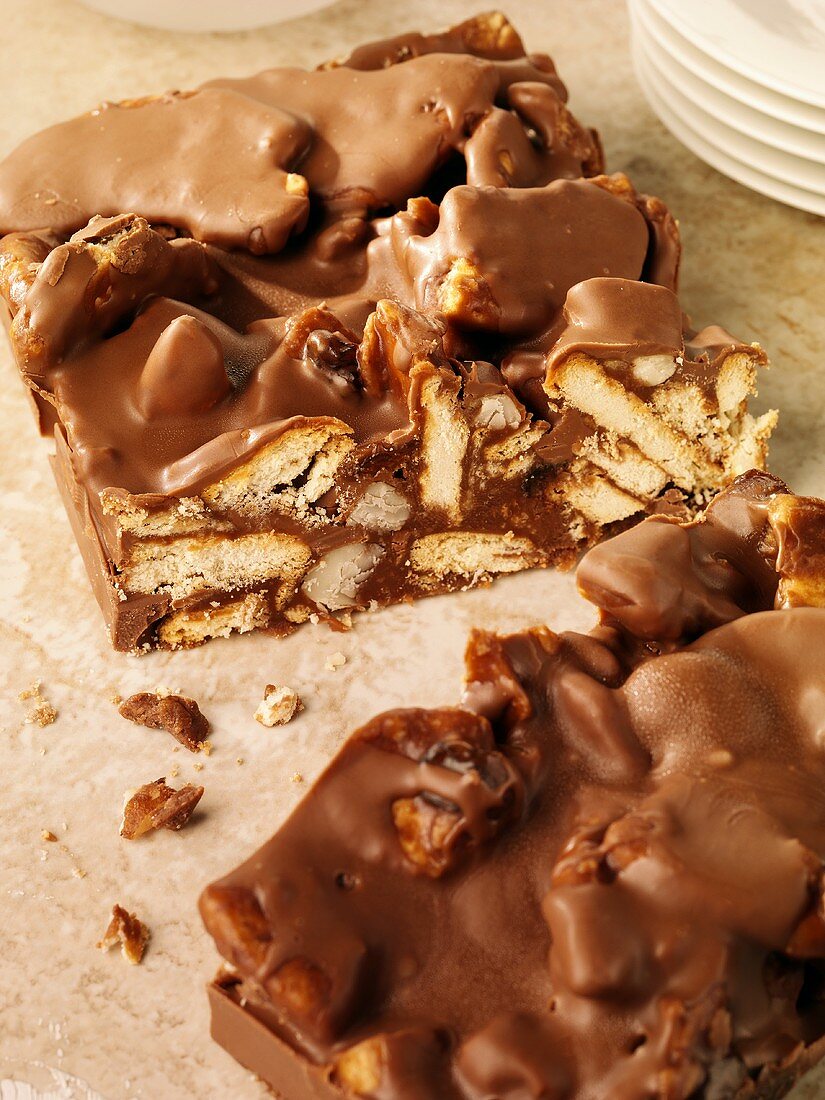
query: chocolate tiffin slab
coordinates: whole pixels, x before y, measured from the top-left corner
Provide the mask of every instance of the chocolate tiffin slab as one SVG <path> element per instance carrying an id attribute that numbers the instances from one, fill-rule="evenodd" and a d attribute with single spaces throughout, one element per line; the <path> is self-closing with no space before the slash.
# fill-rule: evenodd
<path id="1" fill-rule="evenodd" d="M 473 585 L 525 567 L 569 564 L 606 529 L 651 512 L 693 510 L 736 473 L 763 464 L 774 415 L 753 419 L 746 408 L 765 354 L 718 329 L 688 334 L 675 292 L 680 245 L 675 221 L 659 200 L 638 193 L 623 175 L 606 175 L 598 139 L 569 112 L 565 90 L 549 56 L 529 53 L 501 14 L 486 14 L 435 35 L 410 34 L 359 48 L 348 58 L 311 71 L 275 68 L 248 79 L 216 80 L 196 90 L 110 104 L 35 135 L 0 164 L 0 289 L 14 353 L 45 433 L 55 437 L 54 469 L 114 646 L 124 650 L 193 645 L 212 637 L 259 628 L 284 632 L 307 620 Z"/>
<path id="2" fill-rule="evenodd" d="M 239 868 L 204 890 L 201 914 L 226 963 L 210 987 L 213 1037 L 286 1099 L 362 1097 L 378 1100 L 657 1100 L 780 1097 L 825 1053 L 825 676 L 825 502 L 793 496 L 777 479 L 754 472 L 739 478 L 693 523 L 655 516 L 589 551 L 577 572 L 580 589 L 602 612 L 589 635 L 539 629 L 505 637 L 478 632 L 468 644 L 466 689 L 460 708 L 393 710 L 374 719 L 352 736 L 277 834 Z"/>

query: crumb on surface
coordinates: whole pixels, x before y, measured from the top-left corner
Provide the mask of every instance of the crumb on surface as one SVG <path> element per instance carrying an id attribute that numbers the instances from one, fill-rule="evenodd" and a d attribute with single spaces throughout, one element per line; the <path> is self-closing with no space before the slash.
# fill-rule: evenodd
<path id="1" fill-rule="evenodd" d="M 57 842 L 57 837 L 52 831 L 44 828 L 41 832 L 41 840 L 49 842 Z"/>
<path id="2" fill-rule="evenodd" d="M 51 725 L 56 719 L 58 713 L 56 709 L 42 694 L 42 684 L 41 680 L 36 680 L 26 689 L 20 692 L 19 697 L 21 701 L 29 701 L 31 704 L 25 719 L 26 723 L 32 723 L 44 727 Z"/>
<path id="3" fill-rule="evenodd" d="M 125 793 L 120 831 L 121 837 L 130 840 L 136 839 L 152 831 L 162 828 L 178 831 L 186 825 L 204 793 L 204 787 L 187 784 L 178 790 L 167 786 L 164 777 Z"/>
<path id="4" fill-rule="evenodd" d="M 325 668 L 330 671 L 336 671 L 345 665 L 347 660 L 346 656 L 341 651 L 337 651 L 327 657 L 325 664 Z"/>
<path id="5" fill-rule="evenodd" d="M 292 688 L 284 685 L 267 684 L 265 689 L 263 698 L 254 712 L 254 719 L 264 726 L 271 727 L 288 723 L 304 707 L 301 698 Z"/>
<path id="6" fill-rule="evenodd" d="M 132 965 L 138 965 L 143 958 L 150 935 L 148 927 L 133 913 L 129 912 L 119 904 L 115 904 L 112 909 L 112 917 L 103 937 L 96 945 L 100 950 L 107 951 L 116 946 L 120 945 L 123 958 Z"/>
<path id="7" fill-rule="evenodd" d="M 298 784 L 303 782 L 303 776 L 300 772 L 295 772 L 291 777 L 291 782 Z"/>
<path id="8" fill-rule="evenodd" d="M 141 692 L 128 697 L 118 708 L 121 716 L 134 723 L 155 729 L 164 729 L 189 750 L 193 752 L 203 751 L 208 755 L 212 748 L 207 739 L 211 724 L 202 713 L 196 701 L 181 695 Z"/>

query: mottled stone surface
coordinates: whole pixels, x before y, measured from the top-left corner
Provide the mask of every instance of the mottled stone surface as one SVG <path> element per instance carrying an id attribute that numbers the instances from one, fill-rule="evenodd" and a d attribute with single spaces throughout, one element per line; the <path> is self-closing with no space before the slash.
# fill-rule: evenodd
<path id="1" fill-rule="evenodd" d="M 311 626 L 285 642 L 260 636 L 213 642 L 200 651 L 133 658 L 110 651 L 25 398 L 4 344 L 0 353 L 0 472 L 3 506 L 0 516 L 0 801 L 2 946 L 0 1082 L 36 1060 L 76 1076 L 109 1100 L 232 1096 L 236 1100 L 264 1097 L 266 1090 L 208 1040 L 204 985 L 217 960 L 194 909 L 198 890 L 271 833 L 351 728 L 377 709 L 410 703 L 438 704 L 456 699 L 466 633 L 472 625 L 514 630 L 544 617 L 553 627 L 585 628 L 591 620 L 568 575 L 520 574 L 494 587 L 363 617 L 348 636 Z M 774 359 L 757 406 L 778 405 L 783 414 L 773 449 L 773 469 L 801 492 L 825 493 L 825 465 L 819 444 L 825 424 L 824 318 L 816 303 L 823 284 L 823 225 L 817 218 L 775 204 L 718 175 L 675 142 L 647 109 L 631 72 L 625 12 L 618 0 L 512 0 L 507 9 L 531 46 L 554 54 L 579 117 L 602 130 L 610 168 L 627 170 L 640 188 L 661 195 L 680 218 L 686 248 L 682 301 L 698 325 L 719 320 L 743 339 L 761 341 Z M 480 5 L 459 0 L 343 0 L 319 15 L 260 32 L 187 38 L 107 20 L 67 0 L 30 0 L 3 8 L 3 64 L 0 68 L 0 155 L 32 131 L 97 103 L 288 62 L 313 64 L 363 40 L 415 25 L 436 26 L 467 16 Z M 111 698 L 160 685 L 196 698 L 214 725 L 212 756 L 194 758 L 165 735 L 121 720 Z M 207 788 L 197 815 L 181 834 L 163 831 L 136 845 L 117 837 L 122 793 L 163 774 Z M 140 968 L 94 950 L 117 901 L 149 923 L 154 937 Z M 287 728 L 266 730 L 252 719 L 267 683 L 289 683 L 307 707 Z M 44 728 L 25 722 L 27 704 L 17 696 L 38 678 L 59 716 Z M 348 657 L 338 672 L 324 666 L 335 651 Z M 40 840 L 42 829 L 56 833 L 57 843 Z"/>

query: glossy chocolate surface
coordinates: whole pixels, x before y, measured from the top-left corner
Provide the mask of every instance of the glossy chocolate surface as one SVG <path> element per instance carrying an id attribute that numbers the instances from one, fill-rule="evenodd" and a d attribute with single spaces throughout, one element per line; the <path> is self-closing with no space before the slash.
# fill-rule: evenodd
<path id="1" fill-rule="evenodd" d="M 578 571 L 580 588 L 601 610 L 601 623 L 588 635 L 534 631 L 505 638 L 478 632 L 469 644 L 463 709 L 393 711 L 373 720 L 351 738 L 281 830 L 242 866 L 206 890 L 200 906 L 207 926 L 231 967 L 213 989 L 215 1035 L 291 1100 L 349 1093 L 385 1099 L 669 1098 L 783 1095 L 825 1034 L 824 759 L 823 755 L 825 608 L 777 609 L 777 539 L 769 515 L 785 485 L 755 472 L 740 479 L 691 525 L 656 516 L 589 552 Z M 797 535 L 816 553 L 802 510 Z"/>

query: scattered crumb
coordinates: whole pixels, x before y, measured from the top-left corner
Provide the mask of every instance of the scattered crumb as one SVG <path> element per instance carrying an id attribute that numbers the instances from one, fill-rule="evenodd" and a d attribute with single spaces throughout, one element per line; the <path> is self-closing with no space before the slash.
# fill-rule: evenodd
<path id="1" fill-rule="evenodd" d="M 178 764 L 173 764 L 169 771 L 169 775 L 174 778 L 178 777 L 180 773 L 180 768 Z"/>
<path id="2" fill-rule="evenodd" d="M 301 773 L 295 772 L 291 777 L 291 782 L 298 784 L 303 782 L 303 777 Z"/>
<path id="3" fill-rule="evenodd" d="M 120 945 L 123 957 L 131 964 L 135 965 L 141 963 L 150 934 L 148 927 L 133 914 L 116 904 L 112 909 L 112 917 L 103 937 L 96 945 L 100 950 L 107 951 L 115 946 Z"/>
<path id="4" fill-rule="evenodd" d="M 345 665 L 347 660 L 345 655 L 339 651 L 337 651 L 328 657 L 325 663 L 325 668 L 330 671 L 336 671 Z"/>
<path id="5" fill-rule="evenodd" d="M 115 693 L 110 696 L 110 700 L 112 704 L 116 706 L 120 706 L 121 702 L 123 701 L 122 697 L 119 693 Z"/>
<path id="6" fill-rule="evenodd" d="M 26 723 L 33 723 L 43 727 L 51 725 L 56 719 L 58 712 L 44 696 L 41 691 L 41 680 L 33 681 L 32 685 L 20 693 L 19 697 L 21 701 L 30 701 L 31 705 L 25 719 Z"/>
<path id="7" fill-rule="evenodd" d="M 54 833 L 44 828 L 41 832 L 41 840 L 49 842 L 56 842 L 58 838 Z"/>
<path id="8" fill-rule="evenodd" d="M 241 767 L 244 763 L 244 758 L 242 757 L 237 757 L 236 760 L 236 764 Z"/>
<path id="9" fill-rule="evenodd" d="M 157 780 L 125 793 L 120 833 L 121 837 L 131 840 L 136 839 L 156 829 L 165 828 L 177 831 L 186 825 L 204 792 L 204 787 L 188 785 L 176 790 L 166 784 L 164 776 Z"/>
<path id="10" fill-rule="evenodd" d="M 195 701 L 179 695 L 143 692 L 132 695 L 119 706 L 119 713 L 126 719 L 149 728 L 164 729 L 189 750 L 193 752 L 203 751 L 208 755 L 211 750 L 211 744 L 206 740 L 210 725 Z"/>
<path id="11" fill-rule="evenodd" d="M 87 877 L 87 872 L 79 867 L 76 866 L 72 868 L 72 875 L 77 878 L 81 879 Z"/>
<path id="12" fill-rule="evenodd" d="M 212 755 L 213 747 L 210 740 L 204 740 L 201 744 L 200 749 L 207 757 Z"/>
<path id="13" fill-rule="evenodd" d="M 298 694 L 291 687 L 268 684 L 265 688 L 263 698 L 254 713 L 255 720 L 267 727 L 272 727 L 286 724 L 303 708 L 303 704 Z"/>
<path id="14" fill-rule="evenodd" d="M 320 616 L 316 613 L 312 612 L 309 616 L 309 622 L 313 625 L 318 625 L 320 622 Z"/>
<path id="15" fill-rule="evenodd" d="M 201 772 L 205 766 L 199 762 L 198 762 L 193 763 L 193 769 L 197 772 Z"/>

